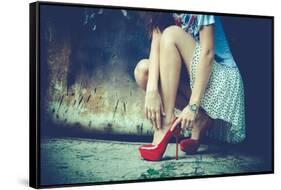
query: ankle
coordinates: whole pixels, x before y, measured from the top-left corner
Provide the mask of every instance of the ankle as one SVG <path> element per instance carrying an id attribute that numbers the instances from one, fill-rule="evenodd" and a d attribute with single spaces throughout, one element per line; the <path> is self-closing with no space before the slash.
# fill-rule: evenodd
<path id="1" fill-rule="evenodd" d="M 193 140 L 199 140 L 200 139 L 200 135 L 201 134 L 197 133 L 192 132 L 192 134 L 190 138 Z"/>
<path id="2" fill-rule="evenodd" d="M 191 138 L 195 140 L 199 140 L 201 137 L 201 133 L 203 132 L 204 134 L 205 130 L 204 128 L 207 127 L 207 124 L 208 126 L 210 121 L 207 117 L 206 119 L 198 120 L 195 122 L 193 126 Z"/>
<path id="3" fill-rule="evenodd" d="M 191 139 L 198 140 L 200 139 L 200 134 L 203 127 L 202 122 L 197 120 L 193 125 L 191 136 Z"/>
<path id="4" fill-rule="evenodd" d="M 168 115 L 167 113 L 167 115 L 163 117 L 162 124 L 163 122 L 163 127 L 167 127 L 167 126 L 171 125 L 175 118 L 175 115 L 173 114 Z"/>

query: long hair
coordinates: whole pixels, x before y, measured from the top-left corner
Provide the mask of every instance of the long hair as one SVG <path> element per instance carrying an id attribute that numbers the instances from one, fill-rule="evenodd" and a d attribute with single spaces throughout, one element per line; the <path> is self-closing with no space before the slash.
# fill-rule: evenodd
<path id="1" fill-rule="evenodd" d="M 152 33 L 154 29 L 159 28 L 161 32 L 167 27 L 170 25 L 176 24 L 175 23 L 175 21 L 172 16 L 171 13 L 161 12 L 144 12 L 142 15 L 142 16 L 144 20 L 144 25 L 147 31 L 149 37 L 150 39 L 152 37 Z"/>

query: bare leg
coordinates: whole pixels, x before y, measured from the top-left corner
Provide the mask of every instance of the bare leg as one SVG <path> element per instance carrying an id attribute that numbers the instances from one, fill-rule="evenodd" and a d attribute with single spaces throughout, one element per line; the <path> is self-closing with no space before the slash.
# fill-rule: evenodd
<path id="1" fill-rule="evenodd" d="M 180 74 L 182 62 L 181 57 L 185 65 L 188 69 L 189 72 L 190 68 L 190 64 L 195 46 L 195 42 L 193 38 L 184 31 L 184 30 L 177 26 L 170 26 L 164 30 L 161 38 L 160 47 L 160 92 L 166 115 L 162 122 L 162 128 L 159 130 L 155 130 L 154 133 L 153 144 L 158 144 L 167 130 L 173 120 L 175 116 L 174 111 L 179 83 Z M 206 122 L 197 122 L 194 126 L 192 133 L 194 133 L 193 138 L 197 138 L 196 135 L 198 136 L 202 127 Z M 143 74 L 136 75 L 137 71 L 135 69 L 135 76 L 138 83 L 145 91 L 146 87 L 147 79 L 145 76 L 146 80 L 138 80 L 137 78 Z M 148 64 L 149 60 L 147 59 L 145 62 Z M 144 68 L 143 66 L 138 68 Z M 145 72 L 147 75 L 149 74 Z M 186 106 L 188 102 L 186 102 Z M 148 72 L 148 66 L 147 69 Z"/>
<path id="2" fill-rule="evenodd" d="M 138 85 L 144 90 L 146 90 L 147 80 L 148 82 L 149 67 L 149 63 L 150 63 L 149 59 L 144 59 L 140 60 L 135 68 L 134 73 L 135 79 Z"/>
<path id="3" fill-rule="evenodd" d="M 176 101 L 176 105 L 175 107 L 181 110 L 185 107 L 188 102 L 191 92 L 189 85 L 188 73 L 186 72 L 186 68 L 185 68 L 181 70 L 180 78 L 180 82 L 177 94 Z M 139 61 L 136 66 L 134 72 L 135 79 L 140 88 L 142 88 L 145 92 L 148 79 L 149 72 L 149 68 L 150 60 L 148 59 L 143 59 Z M 159 87 L 160 89 L 161 87 L 161 82 Z"/>
<path id="4" fill-rule="evenodd" d="M 181 110 L 185 107 L 188 102 L 188 100 L 190 96 L 190 90 L 188 87 L 189 82 L 188 79 L 186 69 L 184 69 L 186 68 L 182 69 L 180 84 L 176 98 L 176 107 Z M 134 71 L 134 73 L 135 79 L 138 85 L 139 85 L 145 92 L 147 83 L 149 72 L 149 66 L 150 62 L 149 59 L 143 59 L 138 62 L 138 63 Z M 154 133 L 153 138 L 153 142 L 151 143 L 155 144 L 160 140 L 163 135 L 163 131 L 155 130 Z M 161 82 L 160 84 L 160 94 L 161 92 Z"/>
<path id="5" fill-rule="evenodd" d="M 210 125 L 212 121 L 212 119 L 210 117 L 200 110 L 199 111 L 197 117 L 193 124 L 191 139 L 196 139 L 197 141 L 200 137 L 200 133 L 203 128 L 207 125 Z"/>
<path id="6" fill-rule="evenodd" d="M 163 124 L 161 134 L 156 136 L 159 137 L 156 143 L 160 141 L 162 137 L 166 132 L 171 123 L 175 117 L 174 112 L 175 105 L 176 99 L 176 95 L 178 88 L 180 75 L 181 65 L 182 67 L 181 56 L 185 62 L 187 67 L 189 70 L 189 64 L 191 60 L 193 51 L 195 47 L 195 43 L 193 39 L 184 31 L 180 27 L 172 26 L 165 29 L 162 35 L 160 45 L 160 71 L 161 89 L 162 99 L 166 116 L 163 120 Z"/>

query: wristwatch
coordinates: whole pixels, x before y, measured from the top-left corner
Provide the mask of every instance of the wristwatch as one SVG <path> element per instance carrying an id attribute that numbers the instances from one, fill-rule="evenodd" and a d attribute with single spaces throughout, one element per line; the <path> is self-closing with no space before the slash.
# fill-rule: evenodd
<path id="1" fill-rule="evenodd" d="M 195 113 L 198 111 L 198 105 L 196 104 L 190 104 L 192 105 L 188 104 L 190 105 L 188 106 L 191 111 Z"/>

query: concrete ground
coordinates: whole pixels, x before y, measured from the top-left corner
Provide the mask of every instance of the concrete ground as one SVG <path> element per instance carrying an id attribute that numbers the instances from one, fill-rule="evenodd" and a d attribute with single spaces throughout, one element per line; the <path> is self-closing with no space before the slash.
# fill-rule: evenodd
<path id="1" fill-rule="evenodd" d="M 179 160 L 175 160 L 175 143 L 169 144 L 162 160 L 157 162 L 152 162 L 144 160 L 139 156 L 138 148 L 142 143 L 123 142 L 78 138 L 44 138 L 41 143 L 41 185 L 84 183 L 132 180 L 158 178 L 193 176 L 228 174 L 263 171 L 263 160 L 257 157 L 244 155 L 230 151 L 219 151 L 214 148 L 208 151 L 206 145 L 201 145 L 199 154 L 193 155 L 187 155 L 183 152 L 179 151 Z"/>

